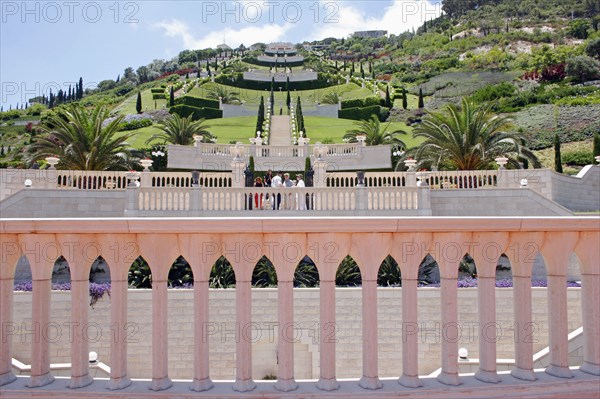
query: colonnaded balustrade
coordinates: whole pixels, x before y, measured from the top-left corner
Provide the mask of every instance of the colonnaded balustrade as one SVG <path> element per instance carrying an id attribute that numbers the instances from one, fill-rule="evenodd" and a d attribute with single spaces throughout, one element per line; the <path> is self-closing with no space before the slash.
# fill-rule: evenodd
<path id="1" fill-rule="evenodd" d="M 0 314 L 3 327 L 12 325 L 13 279 L 18 259 L 26 255 L 33 275 L 32 321 L 35 326 L 48 326 L 51 307 L 50 282 L 54 261 L 62 254 L 70 265 L 72 307 L 70 321 L 74 327 L 88 323 L 88 280 L 91 263 L 100 255 L 111 268 L 111 326 L 124 326 L 127 322 L 127 274 L 133 260 L 142 255 L 152 270 L 152 372 L 150 384 L 128 378 L 127 339 L 111 339 L 110 381 L 95 381 L 89 375 L 88 344 L 77 327 L 72 331 L 71 374 L 67 388 L 92 387 L 72 392 L 55 380 L 50 371 L 50 342 L 46 339 L 32 339 L 31 376 L 18 379 L 11 372 L 11 339 L 0 341 L 0 384 L 7 397 L 24 397 L 39 393 L 45 397 L 105 397 L 107 388 L 114 391 L 111 397 L 130 397 L 141 385 L 155 391 L 171 389 L 177 397 L 193 397 L 194 393 L 177 390 L 168 374 L 167 275 L 174 260 L 183 255 L 192 268 L 194 279 L 194 347 L 194 380 L 188 383 L 190 390 L 216 392 L 235 398 L 233 391 L 246 392 L 257 387 L 252 374 L 251 339 L 236 340 L 235 382 L 215 382 L 210 379 L 208 339 L 203 327 L 209 322 L 209 274 L 214 263 L 222 254 L 232 263 L 236 279 L 236 321 L 239 326 L 251 326 L 251 276 L 256 263 L 265 255 L 272 261 L 278 276 L 278 381 L 273 385 L 260 385 L 259 397 L 321 397 L 313 390 L 336 391 L 341 385 L 336 379 L 335 278 L 338 266 L 348 254 L 359 264 L 362 278 L 362 319 L 362 370 L 357 370 L 356 381 L 345 382 L 338 396 L 359 395 L 383 387 L 378 372 L 378 348 L 377 275 L 381 263 L 388 254 L 397 259 L 402 275 L 402 338 L 397 344 L 402 347 L 402 374 L 392 386 L 387 380 L 380 396 L 468 394 L 482 397 L 498 395 L 517 396 L 525 393 L 540 397 L 554 397 L 561 393 L 579 397 L 597 396 L 600 369 L 600 254 L 600 218 L 594 217 L 538 218 L 391 218 L 234 219 L 76 219 L 70 220 L 20 219 L 0 219 L 0 299 Z M 320 274 L 319 381 L 296 382 L 294 376 L 294 346 L 285 329 L 294 323 L 293 280 L 296 267 L 306 254 L 311 257 Z M 428 349 L 418 342 L 417 279 L 419 265 L 427 253 L 438 261 L 441 277 L 440 321 L 442 330 L 440 374 L 421 388 L 424 377 L 418 375 L 419 352 Z M 474 377 L 480 382 L 460 391 L 459 385 L 473 378 L 458 375 L 457 312 L 457 268 L 465 252 L 474 257 L 478 273 L 478 306 L 479 368 Z M 485 338 L 486 328 L 496 321 L 495 276 L 498 259 L 503 252 L 510 258 L 513 274 L 515 327 L 524 329 L 515 334 L 515 365 L 509 375 L 500 375 L 496 368 L 496 342 Z M 548 272 L 548 304 L 550 365 L 541 373 L 533 370 L 531 270 L 536 253 L 543 255 Z M 567 265 L 573 252 L 580 260 L 584 344 L 583 362 L 578 369 L 571 369 L 568 362 Z M 119 396 L 117 391 L 134 384 Z"/>
<path id="2" fill-rule="evenodd" d="M 420 211 L 424 215 L 432 214 L 426 188 L 408 187 L 399 189 L 390 187 L 316 188 L 212 188 L 208 189 L 192 188 L 175 188 L 144 187 L 128 190 L 133 197 L 132 206 L 126 210 L 139 216 L 144 215 L 146 211 L 246 211 L 250 210 L 263 211 L 285 210 L 290 211 L 320 211 L 324 212 L 337 211 L 392 211 L 397 215 L 399 211 Z"/>

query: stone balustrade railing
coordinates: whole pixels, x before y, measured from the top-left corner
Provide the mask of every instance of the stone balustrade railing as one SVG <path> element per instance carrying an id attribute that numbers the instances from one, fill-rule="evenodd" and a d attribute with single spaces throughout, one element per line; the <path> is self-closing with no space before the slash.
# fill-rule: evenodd
<path id="1" fill-rule="evenodd" d="M 144 220 L 140 219 L 0 220 L 0 320 L 4 329 L 0 345 L 0 384 L 7 397 L 112 397 L 153 396 L 147 389 L 182 398 L 194 397 L 200 391 L 233 397 L 365 397 L 381 388 L 381 397 L 413 396 L 420 397 L 476 396 L 481 397 L 557 396 L 590 397 L 597 395 L 600 370 L 600 283 L 600 219 L 596 217 L 557 218 L 356 218 L 270 219 L 252 218 L 242 221 L 233 218 Z M 235 272 L 235 319 L 238 329 L 229 332 L 235 337 L 235 382 L 213 382 L 211 378 L 209 341 L 216 338 L 205 331 L 210 322 L 209 274 L 220 255 L 228 258 Z M 299 263 L 308 254 L 319 272 L 319 379 L 296 383 L 294 369 L 294 343 L 288 327 L 294 325 L 294 274 Z M 253 373 L 252 310 L 252 270 L 264 255 L 271 260 L 277 272 L 277 318 L 273 335 L 278 344 L 277 381 L 248 394 L 257 387 Z M 336 374 L 336 336 L 336 271 L 347 254 L 357 262 L 362 276 L 362 305 L 354 309 L 356 320 L 362 327 L 362 369 L 357 369 L 354 380 L 342 382 L 342 390 Z M 152 371 L 149 382 L 131 381 L 128 370 L 128 290 L 127 275 L 132 263 L 140 255 L 148 262 L 152 273 L 152 337 L 146 348 L 152 352 Z M 169 341 L 174 336 L 168 325 L 169 306 L 167 280 L 172 263 L 182 255 L 192 267 L 194 282 L 194 315 L 188 322 L 195 339 L 189 350 L 194 356 L 181 358 L 183 364 L 193 370 L 193 381 L 173 383 L 169 377 Z M 383 338 L 378 332 L 377 276 L 381 263 L 389 254 L 398 262 L 402 277 L 401 300 L 396 306 L 402 318 L 402 330 L 393 340 L 402 350 L 397 362 L 402 365 L 398 378 L 382 381 L 378 373 L 379 343 Z M 111 268 L 110 324 L 100 328 L 116 335 L 110 341 L 110 380 L 101 382 L 91 377 L 88 357 L 90 341 L 83 326 L 89 326 L 89 278 L 91 263 L 101 256 Z M 417 280 L 419 265 L 427 253 L 437 260 L 441 274 L 440 305 L 428 313 L 439 321 L 441 346 L 440 371 L 436 378 L 419 376 L 419 357 L 428 347 L 419 342 L 420 330 Z M 469 253 L 476 263 L 478 275 L 477 297 L 478 319 L 469 331 L 477 337 L 479 348 L 479 365 L 474 377 L 460 376 L 458 338 L 461 328 L 457 286 L 458 266 L 465 253 Z M 12 341 L 18 338 L 12 317 L 14 269 L 22 256 L 26 257 L 32 270 L 31 319 L 35 327 L 31 332 L 31 375 L 17 379 L 11 370 Z M 509 375 L 497 372 L 495 267 L 502 253 L 507 254 L 512 267 L 515 340 L 514 347 L 515 363 Z M 540 339 L 532 325 L 531 266 L 536 254 L 542 254 L 548 271 L 548 337 L 549 363 L 544 372 L 534 371 L 533 342 Z M 570 257 L 574 252 L 580 261 L 583 340 L 583 361 L 571 369 L 569 363 L 568 318 L 566 273 Z M 49 366 L 52 362 L 51 340 L 42 334 L 52 322 L 70 327 L 71 378 L 55 382 Z M 50 282 L 54 263 L 61 255 L 68 261 L 71 275 L 71 309 L 68 315 L 53 315 Z"/>
<path id="2" fill-rule="evenodd" d="M 247 211 L 251 210 L 272 211 L 278 210 L 289 211 L 357 212 L 364 211 L 389 211 L 397 215 L 399 211 L 409 211 L 413 214 L 430 215 L 431 211 L 427 189 L 421 189 L 422 195 L 416 187 L 399 189 L 390 187 L 322 188 L 206 188 L 182 188 L 142 187 L 128 190 L 129 194 L 133 196 L 132 207 L 126 210 L 127 214 L 145 216 L 155 212 L 183 211 L 193 213 L 200 212 Z"/>

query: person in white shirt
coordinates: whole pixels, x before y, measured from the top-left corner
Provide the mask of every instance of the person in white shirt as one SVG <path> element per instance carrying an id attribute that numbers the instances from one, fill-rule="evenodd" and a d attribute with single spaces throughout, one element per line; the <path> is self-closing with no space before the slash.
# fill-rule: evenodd
<path id="1" fill-rule="evenodd" d="M 282 187 L 283 186 L 283 182 L 282 177 L 283 172 L 279 171 L 276 176 L 272 177 L 271 187 L 276 188 Z M 281 200 L 281 195 L 279 192 L 277 195 L 273 195 L 273 209 L 277 210 L 280 206 Z"/>
<path id="2" fill-rule="evenodd" d="M 296 200 L 297 204 L 297 209 L 300 210 L 305 210 L 306 208 L 306 197 L 304 193 L 298 193 L 297 196 Z M 302 175 L 296 175 L 296 184 L 295 186 L 299 188 L 305 188 L 305 184 L 302 178 Z"/>

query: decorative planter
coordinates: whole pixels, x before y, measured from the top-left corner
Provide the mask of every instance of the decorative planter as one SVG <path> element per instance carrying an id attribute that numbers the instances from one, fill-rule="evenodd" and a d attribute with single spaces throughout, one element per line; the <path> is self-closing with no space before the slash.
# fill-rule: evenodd
<path id="1" fill-rule="evenodd" d="M 129 171 L 125 175 L 129 182 L 127 187 L 139 187 L 139 185 L 138 181 L 140 178 L 140 172 L 134 171 Z"/>
<path id="2" fill-rule="evenodd" d="M 143 159 L 138 163 L 144 168 L 143 171 L 145 172 L 149 172 L 149 169 L 152 165 L 154 161 L 150 159 Z"/>
<path id="3" fill-rule="evenodd" d="M 49 164 L 49 168 L 50 170 L 54 170 L 56 169 L 55 166 L 61 160 L 57 157 L 46 157 L 45 159 L 48 164 Z"/>
<path id="4" fill-rule="evenodd" d="M 499 158 L 495 158 L 495 160 L 498 165 L 500 169 L 505 169 L 505 166 L 508 162 L 508 158 L 504 157 L 497 157 Z"/>
<path id="5" fill-rule="evenodd" d="M 405 166 L 407 167 L 409 172 L 414 172 L 417 162 L 415 159 L 406 159 L 404 162 Z"/>

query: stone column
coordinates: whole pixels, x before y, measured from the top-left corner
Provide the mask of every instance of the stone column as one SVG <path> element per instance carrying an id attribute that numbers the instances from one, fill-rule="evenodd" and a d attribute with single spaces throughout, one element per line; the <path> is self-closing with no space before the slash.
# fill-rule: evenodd
<path id="1" fill-rule="evenodd" d="M 320 286 L 320 331 L 319 335 L 320 345 L 320 378 L 316 385 L 320 390 L 331 391 L 338 389 L 339 385 L 336 379 L 335 364 L 335 333 L 336 329 L 335 320 L 335 280 L 324 281 L 321 277 Z"/>
<path id="2" fill-rule="evenodd" d="M 5 233 L 0 234 L 0 248 L 2 252 L 2 256 L 0 256 L 0 319 L 7 326 L 2 329 L 3 336 L 0 342 L 0 386 L 6 385 L 16 380 L 16 376 L 12 373 L 12 334 L 17 332 L 17 326 L 13 324 L 13 305 L 14 275 L 17 263 L 20 256 L 20 250 L 18 244 L 16 235 Z M 0 178 L 5 177 L 0 175 Z"/>
<path id="3" fill-rule="evenodd" d="M 167 279 L 153 279 L 152 284 L 152 312 L 153 316 L 152 331 L 152 382 L 149 389 L 156 391 L 164 390 L 172 387 L 172 382 L 168 375 L 168 302 Z"/>
<path id="4" fill-rule="evenodd" d="M 496 363 L 496 310 L 495 285 L 496 269 L 500 256 L 507 251 L 509 237 L 508 233 L 499 232 L 495 233 L 473 233 L 473 246 L 470 251 L 477 267 L 478 283 L 477 293 L 478 297 L 479 343 L 479 368 L 474 377 L 482 382 L 497 383 L 501 381 L 497 374 Z M 493 333 L 490 338 L 490 329 Z"/>
<path id="5" fill-rule="evenodd" d="M 326 178 L 327 162 L 320 160 L 316 160 L 313 165 L 314 175 L 313 179 L 313 184 L 315 188 L 320 187 L 326 187 Z"/>
<path id="6" fill-rule="evenodd" d="M 374 390 L 383 387 L 378 377 L 378 328 L 377 305 L 377 280 L 368 280 L 362 279 L 362 306 L 363 350 L 362 356 L 363 364 L 363 375 L 358 384 L 363 388 Z"/>
<path id="7" fill-rule="evenodd" d="M 582 321 L 584 333 L 584 361 L 580 368 L 581 371 L 594 375 L 600 375 L 600 308 L 596 302 L 600 296 L 600 255 L 598 251 L 598 242 L 600 242 L 600 233 L 588 232 L 582 232 L 575 250 L 581 263 L 582 291 L 582 313 L 584 316 Z"/>
<path id="8" fill-rule="evenodd" d="M 294 378 L 294 345 L 293 302 L 293 280 L 284 281 L 278 280 L 278 332 L 278 377 L 275 389 L 285 392 L 296 390 L 298 386 Z"/>
<path id="9" fill-rule="evenodd" d="M 67 386 L 70 388 L 80 388 L 92 384 L 93 379 L 89 374 L 89 345 L 87 340 L 83 336 L 83 330 L 88 323 L 89 291 L 89 278 L 77 280 L 72 278 L 74 273 L 72 273 L 71 286 L 71 308 L 73 328 L 72 327 L 71 364 L 71 378 Z M 84 267 L 84 265 L 71 265 L 71 270 L 77 267 Z"/>
<path id="10" fill-rule="evenodd" d="M 210 378 L 209 369 L 209 344 L 208 337 L 204 335 L 205 327 L 209 320 L 209 288 L 208 281 L 202 278 L 198 280 L 195 276 L 194 287 L 194 374 L 194 379 L 190 389 L 194 391 L 205 391 L 211 389 L 214 385 Z"/>
<path id="11" fill-rule="evenodd" d="M 533 371 L 533 342 L 532 335 L 533 331 L 532 316 L 531 275 L 534 258 L 529 256 L 532 248 L 540 248 L 544 237 L 543 233 L 523 232 L 510 233 L 510 249 L 508 253 L 511 264 L 513 279 L 513 299 L 515 326 L 515 366 L 511 371 L 511 375 L 516 378 L 527 381 L 535 381 L 536 377 Z"/>
<path id="12" fill-rule="evenodd" d="M 110 361 L 111 371 L 110 376 L 110 380 L 107 387 L 111 390 L 116 390 L 125 388 L 131 385 L 131 380 L 128 376 L 127 365 L 127 307 L 128 285 L 127 279 L 120 278 L 116 276 L 115 270 L 111 270 L 111 320 L 113 339 L 111 340 Z"/>
<path id="13" fill-rule="evenodd" d="M 51 284 L 51 279 L 41 279 L 33 278 L 32 285 L 32 327 L 35 331 L 32 346 L 31 373 L 30 382 L 26 385 L 30 388 L 41 387 L 49 384 L 53 382 L 54 378 L 50 371 L 49 341 L 41 335 L 41 330 L 50 323 Z M 37 266 L 35 263 L 30 262 L 32 269 Z"/>
<path id="14" fill-rule="evenodd" d="M 233 390 L 241 392 L 251 391 L 255 389 L 256 385 L 252 378 L 252 348 L 250 340 L 241 333 L 245 330 L 251 328 L 251 279 L 240 280 L 236 279 L 236 319 L 238 335 L 236 345 L 236 380 L 233 386 Z"/>
<path id="15" fill-rule="evenodd" d="M 232 188 L 238 188 L 245 187 L 245 183 L 244 170 L 246 166 L 245 163 L 239 160 L 235 160 L 231 162 L 232 174 Z"/>
<path id="16" fill-rule="evenodd" d="M 419 339 L 418 332 L 417 279 L 413 278 L 402 278 L 402 375 L 398 382 L 402 385 L 411 388 L 416 388 L 423 385 L 419 378 L 418 367 L 418 357 Z"/>
<path id="17" fill-rule="evenodd" d="M 569 367 L 568 327 L 566 272 L 570 256 L 578 239 L 578 233 L 555 233 L 547 232 L 542 250 L 548 273 L 547 278 L 548 287 L 547 291 L 548 297 L 548 319 L 550 358 L 550 365 L 546 368 L 545 372 L 556 377 L 569 378 L 574 377 Z"/>
<path id="18" fill-rule="evenodd" d="M 54 378 L 50 370 L 49 341 L 43 337 L 42 331 L 49 325 L 51 304 L 51 278 L 54 262 L 60 255 L 60 246 L 56 243 L 54 234 L 25 234 L 19 236 L 23 254 L 27 256 L 32 274 L 32 328 L 34 332 L 32 340 L 31 375 L 27 386 L 32 388 L 45 386 L 53 382 Z M 43 248 L 46 250 L 42 252 L 38 248 Z"/>

